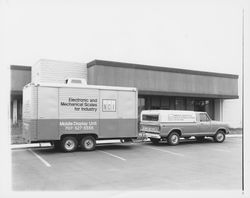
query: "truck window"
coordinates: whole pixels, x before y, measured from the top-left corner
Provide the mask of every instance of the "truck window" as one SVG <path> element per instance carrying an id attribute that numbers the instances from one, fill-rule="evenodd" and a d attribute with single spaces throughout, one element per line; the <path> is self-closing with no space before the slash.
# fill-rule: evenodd
<path id="1" fill-rule="evenodd" d="M 200 115 L 200 122 L 205 122 L 210 121 L 210 118 L 206 115 L 208 114 L 202 113 Z"/>
<path id="2" fill-rule="evenodd" d="M 159 115 L 142 115 L 142 120 L 149 121 L 158 121 L 159 119 Z"/>

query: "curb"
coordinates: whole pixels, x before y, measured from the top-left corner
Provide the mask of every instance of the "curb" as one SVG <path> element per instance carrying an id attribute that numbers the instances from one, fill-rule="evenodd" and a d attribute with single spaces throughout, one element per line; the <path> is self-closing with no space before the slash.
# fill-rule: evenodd
<path id="1" fill-rule="evenodd" d="M 9 147 L 14 150 L 16 149 L 20 149 L 35 148 L 51 147 L 53 146 L 49 143 L 34 143 L 30 144 L 14 144 Z M 121 141 L 119 140 L 97 140 L 97 144 L 101 144 L 116 143 L 121 143 Z M 242 137 L 242 135 L 240 134 L 230 134 L 226 135 L 227 138 L 231 138 Z M 147 142 L 151 140 L 147 139 L 145 140 L 143 140 L 143 142 Z M 136 143 L 135 141 L 134 143 Z"/>
<path id="2" fill-rule="evenodd" d="M 32 143 L 30 144 L 14 144 L 10 145 L 10 148 L 14 150 L 16 149 L 20 149 L 35 148 L 51 147 L 53 146 L 49 143 Z M 117 143 L 121 143 L 121 141 L 119 140 L 97 140 L 96 143 L 98 144 L 102 144 Z"/>

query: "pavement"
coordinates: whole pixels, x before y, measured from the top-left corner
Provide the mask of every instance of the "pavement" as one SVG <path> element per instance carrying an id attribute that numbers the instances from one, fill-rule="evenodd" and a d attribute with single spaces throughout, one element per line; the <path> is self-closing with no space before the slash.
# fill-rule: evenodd
<path id="1" fill-rule="evenodd" d="M 42 148 L 29 147 L 17 148 L 12 148 L 12 187 L 14 191 L 32 191 L 36 190 L 47 191 L 83 190 L 81 191 L 100 190 L 162 190 L 166 191 L 175 190 L 241 190 L 242 172 L 242 161 L 241 157 L 242 139 L 240 135 L 232 135 L 227 137 L 224 143 L 216 143 L 209 137 L 204 143 L 199 143 L 193 139 L 189 140 L 181 140 L 180 144 L 176 146 L 170 146 L 164 142 L 158 145 L 154 145 L 147 141 L 138 143 L 99 142 L 95 151 L 87 152 L 81 150 L 71 153 L 62 153 L 55 151 L 52 147 L 46 146 Z"/>

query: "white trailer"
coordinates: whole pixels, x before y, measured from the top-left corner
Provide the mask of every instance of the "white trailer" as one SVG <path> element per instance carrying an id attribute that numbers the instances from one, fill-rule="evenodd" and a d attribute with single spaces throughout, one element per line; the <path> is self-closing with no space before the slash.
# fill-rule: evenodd
<path id="1" fill-rule="evenodd" d="M 59 147 L 68 152 L 73 151 L 79 146 L 86 150 L 94 150 L 96 140 L 109 139 L 119 139 L 127 141 L 138 137 L 137 112 L 137 88 L 86 85 L 48 84 L 40 84 L 30 83 L 23 88 L 23 136 L 27 143 L 44 142 L 51 142 L 55 147 Z"/>

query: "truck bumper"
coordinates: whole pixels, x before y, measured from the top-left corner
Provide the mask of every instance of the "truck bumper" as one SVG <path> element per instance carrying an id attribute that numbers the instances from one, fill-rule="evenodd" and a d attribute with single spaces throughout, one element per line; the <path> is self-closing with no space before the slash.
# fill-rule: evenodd
<path id="1" fill-rule="evenodd" d="M 155 133 L 145 132 L 145 136 L 148 138 L 150 138 L 161 139 L 161 138 L 160 134 Z"/>

